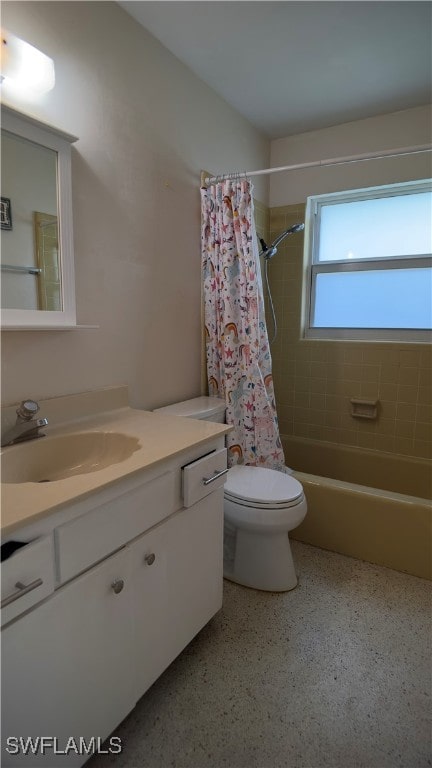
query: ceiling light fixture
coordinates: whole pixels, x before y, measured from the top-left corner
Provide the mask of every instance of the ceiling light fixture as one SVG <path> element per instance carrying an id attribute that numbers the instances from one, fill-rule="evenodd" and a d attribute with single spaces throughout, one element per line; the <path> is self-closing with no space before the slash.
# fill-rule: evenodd
<path id="1" fill-rule="evenodd" d="M 52 89 L 55 84 L 55 73 L 53 60 L 33 46 L 4 29 L 1 29 L 1 78 L 2 92 L 8 91 L 10 94 L 30 98 L 42 94 Z"/>

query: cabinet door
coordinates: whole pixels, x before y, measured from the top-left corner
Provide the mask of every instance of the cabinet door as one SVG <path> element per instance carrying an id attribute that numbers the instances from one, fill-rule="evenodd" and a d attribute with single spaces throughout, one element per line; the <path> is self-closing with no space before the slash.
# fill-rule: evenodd
<path id="1" fill-rule="evenodd" d="M 182 510 L 130 545 L 131 554 L 134 608 L 134 633 L 135 645 L 137 697 L 141 696 L 197 633 L 222 606 L 223 570 L 223 487 L 191 507 Z"/>
<path id="2" fill-rule="evenodd" d="M 131 611 L 130 596 L 130 566 L 127 552 L 122 550 L 56 592 L 54 596 L 3 630 L 2 637 L 2 766 L 26 765 L 30 768 L 53 766 L 81 766 L 89 755 L 76 755 L 72 750 L 68 756 L 57 755 L 50 749 L 43 755 L 11 755 L 5 750 L 7 737 L 25 737 L 49 736 L 58 738 L 58 749 L 64 749 L 68 738 L 84 737 L 88 743 L 91 737 L 106 738 L 133 707 L 136 701 L 133 680 Z M 118 579 L 124 580 L 124 587 L 118 582 L 112 586 Z"/>

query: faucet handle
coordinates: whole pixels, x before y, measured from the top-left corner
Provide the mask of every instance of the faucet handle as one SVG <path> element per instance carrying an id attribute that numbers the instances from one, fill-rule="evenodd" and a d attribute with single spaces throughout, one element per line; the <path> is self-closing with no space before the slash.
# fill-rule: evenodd
<path id="1" fill-rule="evenodd" d="M 16 412 L 19 417 L 25 420 L 30 420 L 37 414 L 40 409 L 37 402 L 29 399 L 21 402 L 20 406 L 17 408 Z"/>

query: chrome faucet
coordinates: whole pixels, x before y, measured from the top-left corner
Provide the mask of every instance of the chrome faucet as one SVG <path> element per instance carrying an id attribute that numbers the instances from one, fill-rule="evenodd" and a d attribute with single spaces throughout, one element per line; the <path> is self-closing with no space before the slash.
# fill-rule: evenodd
<path id="1" fill-rule="evenodd" d="M 20 406 L 16 409 L 17 417 L 15 425 L 2 436 L 1 447 L 12 445 L 18 442 L 35 439 L 45 436 L 45 433 L 41 433 L 39 430 L 48 424 L 48 418 L 34 419 L 39 410 L 39 404 L 32 400 L 26 400 L 21 402 Z"/>

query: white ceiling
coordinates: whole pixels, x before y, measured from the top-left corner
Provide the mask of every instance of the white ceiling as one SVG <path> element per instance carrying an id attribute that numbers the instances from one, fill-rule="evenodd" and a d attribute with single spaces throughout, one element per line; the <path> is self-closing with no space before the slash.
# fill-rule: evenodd
<path id="1" fill-rule="evenodd" d="M 265 0 L 212 2 L 167 1 L 145 2 L 134 0 L 119 4 L 179 59 L 263 133 L 272 139 L 426 104 L 431 101 L 431 27 L 432 3 L 425 1 L 327 1 L 274 2 Z"/>

